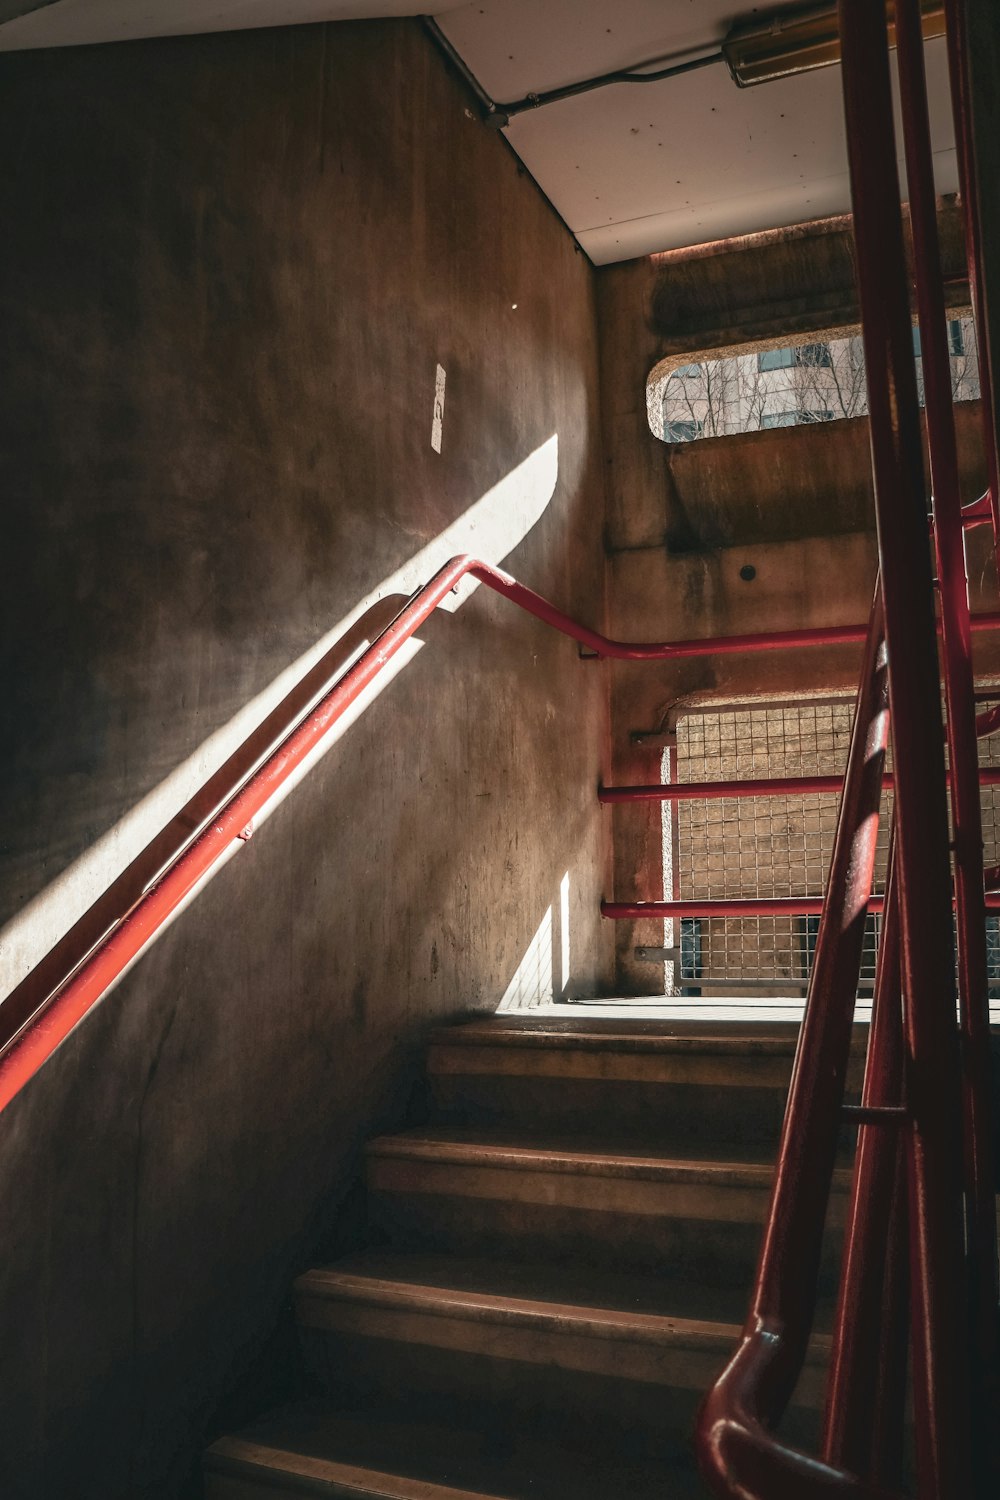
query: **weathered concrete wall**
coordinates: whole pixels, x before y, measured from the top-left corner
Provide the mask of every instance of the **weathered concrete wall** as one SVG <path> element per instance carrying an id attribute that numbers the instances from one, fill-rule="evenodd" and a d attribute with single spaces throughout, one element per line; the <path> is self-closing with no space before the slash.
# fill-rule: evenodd
<path id="1" fill-rule="evenodd" d="M 876 557 L 867 418 L 666 445 L 650 433 L 645 402 L 646 378 L 662 358 L 847 326 L 856 319 L 849 221 L 839 220 L 695 251 L 672 253 L 599 271 L 598 288 L 608 501 L 611 633 L 622 637 L 670 640 L 862 622 L 867 618 L 875 577 Z M 731 700 L 747 696 L 774 697 L 856 686 L 860 647 L 691 658 L 651 667 L 617 663 L 612 672 L 612 765 L 616 783 L 658 781 L 667 711 L 680 699 Z M 634 804 L 614 808 L 614 895 L 624 901 L 663 898 L 660 805 Z M 616 923 L 618 986 L 622 993 L 655 992 L 663 970 L 633 958 L 636 945 L 662 946 L 663 923 Z M 957 407 L 963 486 L 969 500 L 986 488 L 978 402 Z M 970 533 L 970 575 L 974 608 L 992 609 L 996 598 L 996 574 L 985 532 Z M 961 265 L 961 243 L 953 204 L 942 209 L 946 259 L 956 276 Z M 979 636 L 976 666 L 993 671 L 1000 662 L 996 645 Z M 749 581 L 740 576 L 746 564 L 756 571 Z"/>
<path id="2" fill-rule="evenodd" d="M 0 60 L 5 568 L 0 910 L 8 984 L 15 981 L 337 637 L 382 595 L 405 595 L 452 552 L 478 551 L 597 625 L 604 617 L 603 505 L 593 272 L 502 142 L 481 128 L 417 23 L 370 23 L 16 55 Z M 376 700 L 78 1031 L 0 1121 L 0 1192 L 6 1205 L 0 1345 L 0 1464 L 5 1500 L 176 1495 L 218 1402 L 261 1348 L 292 1276 L 331 1232 L 364 1135 L 401 1115 L 421 1033 L 435 1020 L 499 1003 L 550 909 L 553 954 L 531 959 L 562 988 L 562 921 L 569 919 L 570 989 L 595 991 L 610 981 L 611 932 L 598 921 L 607 833 L 594 797 L 606 744 L 606 678 L 568 643 L 480 589 L 431 622 Z M 447 376 L 441 454 L 430 446 L 437 365 Z"/>

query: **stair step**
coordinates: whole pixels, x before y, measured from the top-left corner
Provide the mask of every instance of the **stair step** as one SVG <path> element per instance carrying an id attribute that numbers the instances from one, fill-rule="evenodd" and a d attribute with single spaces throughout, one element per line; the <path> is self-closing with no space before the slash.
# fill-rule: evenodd
<path id="1" fill-rule="evenodd" d="M 506 1068 L 513 1070 L 544 1070 L 547 1075 L 562 1069 L 573 1072 L 586 1069 L 586 1076 L 604 1076 L 607 1068 L 621 1070 L 629 1079 L 650 1076 L 653 1059 L 660 1059 L 663 1069 L 711 1057 L 791 1060 L 797 1046 L 797 1028 L 769 1028 L 765 1031 L 719 1024 L 711 1027 L 672 1026 L 668 1023 L 632 1023 L 624 1027 L 525 1022 L 518 1024 L 496 1019 L 436 1028 L 428 1039 L 432 1066 L 443 1071 Z"/>
<path id="2" fill-rule="evenodd" d="M 410 1389 L 437 1390 L 450 1399 L 475 1399 L 558 1411 L 575 1425 L 582 1410 L 612 1421 L 675 1433 L 688 1431 L 694 1407 L 739 1340 L 739 1323 L 688 1315 L 707 1306 L 683 1309 L 683 1289 L 662 1280 L 656 1300 L 661 1308 L 674 1297 L 673 1311 L 648 1311 L 649 1281 L 636 1304 L 629 1277 L 618 1276 L 618 1289 L 602 1307 L 597 1300 L 608 1284 L 596 1285 L 586 1301 L 570 1301 L 560 1286 L 557 1266 L 525 1268 L 515 1295 L 508 1275 L 504 1291 L 491 1288 L 489 1265 L 456 1257 L 429 1262 L 374 1255 L 311 1271 L 297 1280 L 295 1291 L 297 1316 L 329 1388 L 340 1394 L 384 1392 L 401 1397 Z M 822 1334 L 815 1341 L 797 1399 L 799 1406 L 816 1406 L 829 1342 Z M 666 1393 L 680 1396 L 672 1421 Z"/>
<path id="3" fill-rule="evenodd" d="M 247 1440 L 223 1439 L 209 1450 L 207 1461 L 207 1500 L 258 1500 L 262 1492 L 278 1495 L 307 1495 L 335 1497 L 339 1500 L 497 1500 L 496 1496 L 398 1475 L 392 1475 L 371 1468 L 303 1454 Z"/>
<path id="4" fill-rule="evenodd" d="M 650 1500 L 702 1500 L 706 1495 L 690 1461 L 650 1464 L 603 1452 L 586 1452 L 526 1433 L 522 1424 L 502 1429 L 485 1413 L 485 1424 L 477 1429 L 431 1419 L 381 1400 L 344 1411 L 316 1401 L 285 1410 L 241 1434 L 218 1441 L 208 1452 L 205 1462 L 206 1500 L 261 1500 L 261 1496 L 323 1496 L 346 1500 L 522 1500 L 605 1500 L 618 1496 Z"/>
<path id="5" fill-rule="evenodd" d="M 695 1269 L 702 1280 L 729 1281 L 735 1272 L 750 1276 L 770 1195 L 773 1168 L 759 1161 L 657 1156 L 618 1144 L 611 1150 L 551 1138 L 547 1144 L 525 1145 L 500 1128 L 406 1132 L 373 1140 L 367 1149 L 367 1172 L 372 1224 L 394 1244 L 488 1254 L 501 1248 L 508 1254 L 540 1260 L 583 1258 L 589 1263 L 652 1268 L 678 1274 Z M 833 1234 L 841 1226 L 850 1173 L 842 1168 L 836 1171 L 828 1225 Z"/>
<path id="6" fill-rule="evenodd" d="M 515 1022 L 501 1018 L 436 1029 L 430 1036 L 427 1065 L 433 1100 L 448 1117 L 491 1120 L 594 1120 L 606 1116 L 621 1125 L 656 1126 L 682 1137 L 777 1140 L 797 1041 L 797 1027 L 755 1028 L 746 1024 L 685 1025 L 662 1022 Z M 865 1031 L 859 1027 L 852 1052 L 851 1087 L 859 1087 Z"/>

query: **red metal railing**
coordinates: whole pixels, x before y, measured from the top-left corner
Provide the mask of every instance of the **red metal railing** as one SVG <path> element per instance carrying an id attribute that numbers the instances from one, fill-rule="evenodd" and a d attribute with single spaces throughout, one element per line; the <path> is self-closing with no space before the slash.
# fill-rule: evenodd
<path id="1" fill-rule="evenodd" d="M 868 904 L 879 791 L 864 781 L 863 764 L 878 763 L 885 741 L 867 758 L 858 748 L 880 717 L 863 676 L 817 948 L 793 1076 L 754 1297 L 740 1347 L 705 1400 L 698 1426 L 703 1473 L 720 1495 L 756 1500 L 896 1494 L 901 1484 L 908 1317 L 919 1500 L 948 1500 L 997 1492 L 992 1426 L 996 1393 L 997 1262 L 992 1175 L 985 916 L 996 871 L 983 871 L 976 737 L 1000 723 L 993 710 L 976 718 L 961 508 L 935 210 L 919 0 L 895 0 L 900 84 L 925 380 L 952 799 L 952 830 L 948 822 L 934 599 L 927 547 L 918 404 L 912 357 L 885 8 L 868 0 L 839 0 L 844 93 L 867 381 L 895 779 L 893 835 L 864 1091 L 835 1330 L 820 1461 L 793 1450 L 772 1436 L 803 1363 L 810 1328 L 860 960 L 860 929 Z M 959 3 L 949 3 L 951 56 L 968 213 L 973 188 Z M 958 1032 L 952 944 L 952 852 L 958 956 Z M 975 285 L 981 246 L 969 223 L 970 278 Z M 641 903 L 643 914 L 675 914 L 678 903 Z M 990 463 L 991 497 L 999 500 L 995 462 Z"/>
<path id="2" fill-rule="evenodd" d="M 602 789 L 602 801 L 843 791 L 825 897 L 602 904 L 611 918 L 821 914 L 760 1261 L 741 1344 L 706 1398 L 698 1424 L 704 1474 L 720 1495 L 754 1500 L 848 1496 L 882 1500 L 900 1487 L 906 1309 L 909 1305 L 920 1500 L 960 1500 L 988 1468 L 990 1403 L 996 1392 L 997 1274 L 991 1161 L 985 911 L 1000 908 L 999 871 L 983 871 L 978 787 L 1000 775 L 977 770 L 975 737 L 1000 727 L 1000 708 L 975 716 L 970 633 L 1000 627 L 1000 613 L 969 617 L 963 530 L 988 518 L 984 499 L 961 508 L 940 274 L 918 0 L 894 0 L 924 368 L 941 620 L 935 620 L 893 125 L 885 7 L 870 0 L 840 0 L 845 99 L 869 401 L 880 576 L 869 623 L 656 643 L 618 642 L 577 622 L 502 571 L 468 557 L 455 557 L 421 588 L 335 684 L 141 892 L 125 883 L 129 902 L 86 952 L 59 951 L 64 971 L 45 994 L 19 989 L 0 1009 L 0 1109 L 11 1100 L 220 860 L 250 834 L 256 817 L 402 647 L 465 577 L 474 578 L 600 657 L 640 661 L 866 642 L 846 776 Z M 846 1117 L 860 1126 L 820 1459 L 801 1453 L 772 1435 L 804 1364 L 815 1304 L 824 1224 L 841 1123 Z M 844 1091 L 866 915 L 885 912 L 862 1106 L 845 1108 Z M 976 220 L 960 4 L 949 0 L 950 48 L 974 301 L 979 306 L 982 250 Z M 893 842 L 886 898 L 871 893 L 890 709 L 895 768 Z M 941 630 L 955 837 L 950 838 L 939 692 L 937 630 Z M 957 914 L 961 1058 L 956 1027 L 951 911 Z M 995 455 L 990 448 L 990 506 L 999 534 L 1000 498 Z M 987 395 L 993 366 L 980 328 L 982 387 Z"/>
<path id="3" fill-rule="evenodd" d="M 983 251 L 979 209 L 979 185 L 974 146 L 968 67 L 968 42 L 965 0 L 945 0 L 946 31 L 960 191 L 962 203 L 969 288 L 978 335 L 980 379 L 983 415 L 983 434 L 986 454 L 995 542 L 1000 543 L 1000 477 L 992 417 L 992 395 L 997 373 L 994 367 L 995 352 L 985 336 Z"/>
<path id="4" fill-rule="evenodd" d="M 253 763 L 257 745 L 271 739 L 275 715 L 241 748 L 41 962 L 0 1004 L 0 1111 L 13 1098 L 236 841 L 248 838 L 253 820 L 393 656 L 466 575 L 476 579 L 599 657 L 635 661 L 659 661 L 708 655 L 766 651 L 852 643 L 865 639 L 865 626 L 846 625 L 652 643 L 618 641 L 581 624 L 502 571 L 464 555 L 451 560 L 407 604 L 336 684 L 248 778 L 237 780 L 242 767 Z M 973 629 L 1000 629 L 1000 610 L 974 617 Z M 609 789 L 603 800 L 619 800 L 629 789 Z M 233 790 L 225 792 L 227 775 Z M 189 826 L 197 831 L 186 839 Z"/>
<path id="5" fill-rule="evenodd" d="M 465 555 L 450 559 L 411 599 L 306 717 L 286 734 L 258 768 L 232 792 L 191 841 L 171 854 L 165 867 L 145 889 L 138 890 L 128 871 L 118 884 L 124 905 L 120 911 L 109 909 L 103 898 L 79 925 L 79 947 L 60 943 L 55 962 L 43 961 L 45 985 L 41 990 L 31 975 L 0 1005 L 0 1110 L 10 1102 L 224 855 L 252 834 L 253 821 L 393 657 L 464 578 L 472 577 L 600 657 L 644 661 L 722 652 L 763 650 L 855 640 L 853 626 L 652 644 L 616 641 L 575 621 L 544 598 L 500 570 Z"/>
<path id="6" fill-rule="evenodd" d="M 942 630 L 942 656 L 951 783 L 951 809 L 965 1137 L 965 1249 L 968 1298 L 969 1388 L 972 1404 L 982 1401 L 987 1372 L 994 1369 L 996 1356 L 997 1270 L 996 1207 L 993 1181 L 988 976 L 984 897 L 983 836 L 978 781 L 977 725 L 961 497 L 941 259 L 939 251 L 933 161 L 920 17 L 910 0 L 897 6 L 897 51 L 918 312 L 923 356 L 927 433 Z M 972 1419 L 974 1441 L 994 1414 L 983 1409 Z M 989 352 L 987 344 L 985 397 L 989 410 Z M 991 485 L 997 482 L 991 465 Z"/>
<path id="7" fill-rule="evenodd" d="M 183 830 L 173 826 L 150 845 L 140 867 L 128 869 L 37 969 L 0 1004 L 0 1110 L 8 1104 L 220 860 L 252 832 L 253 821 L 403 645 L 465 577 L 474 578 L 601 658 L 642 661 L 848 643 L 864 638 L 864 627 L 838 626 L 656 643 L 617 641 L 578 622 L 503 571 L 464 555 L 447 562 L 411 599 L 329 691 L 280 741 L 259 767 L 224 796 L 217 776 L 198 794 L 175 824 L 190 819 L 197 831 L 184 843 Z M 252 760 L 250 752 L 272 719 L 226 765 L 237 767 Z M 999 612 L 977 621 L 985 630 L 1000 626 Z M 205 827 L 196 827 L 221 796 Z M 147 881 L 144 870 L 158 871 Z"/>

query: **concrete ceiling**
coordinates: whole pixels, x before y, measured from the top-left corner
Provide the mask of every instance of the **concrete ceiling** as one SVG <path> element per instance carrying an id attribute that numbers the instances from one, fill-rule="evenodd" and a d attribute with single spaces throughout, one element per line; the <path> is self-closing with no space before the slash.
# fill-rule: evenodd
<path id="1" fill-rule="evenodd" d="M 737 89 L 723 63 L 649 85 L 616 85 L 514 117 L 504 133 L 594 262 L 600 264 L 845 212 L 850 206 L 838 67 L 748 89 Z M 432 8 L 444 32 L 489 95 L 500 103 L 652 59 L 679 58 L 715 50 L 734 21 L 789 7 L 780 0 L 757 6 L 730 0 L 426 0 L 424 8 L 410 0 L 0 0 L 0 50 L 318 21 L 413 14 Z M 938 191 L 951 193 L 957 186 L 944 42 L 935 41 L 927 52 Z"/>
<path id="2" fill-rule="evenodd" d="M 460 4 L 464 0 L 427 0 L 423 7 L 411 0 L 0 0 L 0 51 L 95 43 L 145 37 L 245 29 L 321 21 L 394 17 L 424 13 L 432 6 L 440 14 Z"/>
<path id="3" fill-rule="evenodd" d="M 616 85 L 514 117 L 506 131 L 509 141 L 596 264 L 847 212 L 850 207 L 839 66 L 741 91 L 723 63 L 649 85 Z M 647 60 L 715 50 L 734 21 L 789 8 L 787 4 L 751 5 L 732 0 L 475 0 L 438 17 L 443 31 L 494 101 L 508 101 Z M 927 56 L 938 191 L 954 192 L 957 182 L 943 40 L 928 45 Z"/>

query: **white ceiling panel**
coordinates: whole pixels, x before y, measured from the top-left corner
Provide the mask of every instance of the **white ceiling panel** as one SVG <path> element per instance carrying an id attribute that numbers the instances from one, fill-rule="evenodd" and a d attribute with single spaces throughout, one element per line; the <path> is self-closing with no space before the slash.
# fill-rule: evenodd
<path id="1" fill-rule="evenodd" d="M 843 213 L 850 208 L 838 67 L 741 91 L 720 62 L 692 73 L 649 85 L 614 85 L 513 117 L 505 134 L 520 157 L 596 264 Z M 488 94 L 500 103 L 655 59 L 678 59 L 716 50 L 734 21 L 767 15 L 788 5 L 742 5 L 736 0 L 428 0 L 449 40 Z M 326 20 L 419 14 L 415 0 L 0 0 L 0 51 Z M 927 55 L 939 192 L 955 191 L 956 175 L 944 42 L 930 43 Z"/>
<path id="2" fill-rule="evenodd" d="M 613 0 L 474 0 L 454 9 L 441 24 L 454 45 L 494 99 L 512 99 L 653 58 L 710 49 L 719 44 L 740 10 L 739 0 Z M 629 86 L 630 91 L 644 91 L 646 86 Z M 751 15 L 757 7 L 744 7 Z"/>
<path id="3" fill-rule="evenodd" d="M 839 68 L 834 67 L 748 89 L 737 89 L 723 63 L 717 63 L 692 73 L 649 85 L 614 85 L 513 117 L 506 133 L 511 144 L 596 264 L 796 223 L 850 209 Z M 477 0 L 439 17 L 442 28 L 489 95 L 500 103 L 655 58 L 692 55 L 716 48 L 734 20 L 768 14 L 773 7 L 736 6 L 711 0 Z M 927 58 L 939 192 L 955 190 L 956 174 L 944 42 L 929 43 Z"/>

